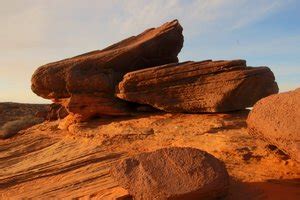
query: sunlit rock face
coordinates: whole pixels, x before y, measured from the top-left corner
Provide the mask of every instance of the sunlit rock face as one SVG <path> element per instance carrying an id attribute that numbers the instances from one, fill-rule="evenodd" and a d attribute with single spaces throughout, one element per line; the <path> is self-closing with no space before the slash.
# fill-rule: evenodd
<path id="1" fill-rule="evenodd" d="M 263 99 L 256 103 L 249 115 L 247 122 L 250 134 L 251 134 L 272 144 L 276 146 L 282 150 L 300 163 L 300 88 L 296 89 L 296 90 L 275 95 L 270 96 Z"/>

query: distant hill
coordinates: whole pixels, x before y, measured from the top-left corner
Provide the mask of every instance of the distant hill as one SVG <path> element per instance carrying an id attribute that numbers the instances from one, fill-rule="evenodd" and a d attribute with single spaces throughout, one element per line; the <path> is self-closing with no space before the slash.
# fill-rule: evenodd
<path id="1" fill-rule="evenodd" d="M 0 127 L 4 125 L 5 123 L 9 121 L 13 121 L 25 116 L 34 116 L 36 112 L 46 110 L 46 108 L 50 105 L 46 104 L 30 104 L 22 103 L 6 102 L 2 102 L 4 103 L 0 103 Z"/>

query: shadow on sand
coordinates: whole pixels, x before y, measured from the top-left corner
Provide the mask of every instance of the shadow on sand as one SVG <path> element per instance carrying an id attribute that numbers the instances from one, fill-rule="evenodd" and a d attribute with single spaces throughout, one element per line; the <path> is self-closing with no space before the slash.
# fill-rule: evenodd
<path id="1" fill-rule="evenodd" d="M 300 178 L 296 179 L 290 179 L 274 180 L 274 179 L 263 182 L 241 182 L 231 179 L 229 193 L 225 200 L 300 200 Z"/>

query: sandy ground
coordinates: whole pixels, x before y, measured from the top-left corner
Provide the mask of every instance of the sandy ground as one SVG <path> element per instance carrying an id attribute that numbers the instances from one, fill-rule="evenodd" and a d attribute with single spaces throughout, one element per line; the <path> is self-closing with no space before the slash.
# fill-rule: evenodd
<path id="1" fill-rule="evenodd" d="M 58 129 L 58 122 L 46 122 L 21 132 L 18 136 L 7 140 L 0 140 L 0 199 L 40 198 L 45 199 L 53 198 L 100 199 L 123 199 L 127 196 L 127 192 L 119 186 L 109 175 L 110 166 L 126 156 L 170 146 L 187 146 L 202 149 L 214 155 L 225 163 L 231 178 L 230 189 L 227 199 L 284 199 L 289 200 L 300 199 L 300 164 L 292 160 L 275 147 L 248 135 L 245 122 L 248 112 L 244 111 L 228 114 L 168 114 L 164 113 L 148 114 L 141 114 L 133 117 L 102 119 L 96 119 L 90 122 L 71 126 L 67 132 Z"/>

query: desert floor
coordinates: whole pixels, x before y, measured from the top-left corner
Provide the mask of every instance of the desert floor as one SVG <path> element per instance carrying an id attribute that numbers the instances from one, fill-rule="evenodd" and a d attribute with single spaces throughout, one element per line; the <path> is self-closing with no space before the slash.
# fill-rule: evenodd
<path id="1" fill-rule="evenodd" d="M 160 112 L 149 114 L 141 114 L 129 117 L 117 118 L 96 119 L 91 122 L 73 125 L 66 131 L 58 129 L 59 121 L 42 123 L 20 132 L 17 136 L 6 140 L 0 140 L 0 199 L 34 198 L 65 198 L 86 199 L 90 198 L 103 199 L 119 199 L 127 198 L 127 193 L 109 175 L 110 166 L 119 160 L 127 156 L 142 152 L 154 150 L 162 147 L 177 146 L 195 147 L 207 151 L 225 163 L 231 178 L 229 194 L 226 199 L 284 199 L 289 200 L 300 199 L 300 164 L 295 162 L 275 147 L 252 137 L 247 133 L 246 120 L 249 111 L 241 111 L 228 114 L 169 114 Z"/>

